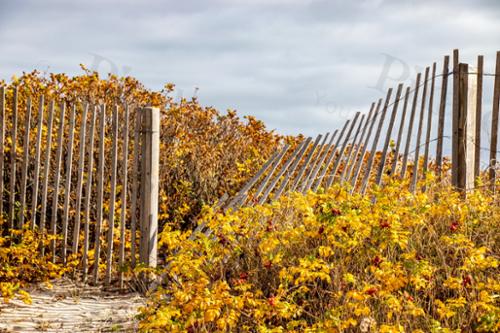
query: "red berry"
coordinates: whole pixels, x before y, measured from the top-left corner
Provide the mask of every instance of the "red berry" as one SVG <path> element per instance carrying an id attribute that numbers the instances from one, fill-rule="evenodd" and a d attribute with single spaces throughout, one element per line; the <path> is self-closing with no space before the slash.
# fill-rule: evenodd
<path id="1" fill-rule="evenodd" d="M 379 256 L 375 256 L 372 261 L 373 265 L 377 267 L 379 267 L 380 263 L 383 261 Z"/>
<path id="2" fill-rule="evenodd" d="M 222 234 L 218 236 L 219 240 L 219 243 L 222 245 L 227 245 L 228 243 L 228 242 L 227 238 L 223 235 Z"/>
<path id="3" fill-rule="evenodd" d="M 276 305 L 276 299 L 273 295 L 272 297 L 269 297 L 268 300 L 269 305 L 271 305 L 273 307 L 277 306 Z"/>
<path id="4" fill-rule="evenodd" d="M 318 234 L 321 235 L 324 233 L 324 226 L 320 226 L 319 231 L 318 229 Z"/>
<path id="5" fill-rule="evenodd" d="M 244 272 L 242 273 L 240 273 L 240 279 L 245 280 L 248 278 L 248 273 Z"/>
<path id="6" fill-rule="evenodd" d="M 383 220 L 379 222 L 380 228 L 384 229 L 386 228 L 390 228 L 391 225 L 390 224 L 387 220 L 383 219 L 385 220 Z"/>
<path id="7" fill-rule="evenodd" d="M 187 328 L 187 332 L 189 333 L 192 333 L 197 332 L 199 328 L 199 324 L 197 323 L 195 323 L 191 325 Z"/>
<path id="8" fill-rule="evenodd" d="M 267 269 L 270 269 L 272 265 L 272 262 L 271 261 L 267 261 L 264 263 L 264 267 Z"/>
<path id="9" fill-rule="evenodd" d="M 463 277 L 463 281 L 462 282 L 464 287 L 465 287 L 469 286 L 472 282 L 472 276 L 469 274 Z"/>
<path id="10" fill-rule="evenodd" d="M 456 221 L 455 221 L 451 223 L 449 229 L 450 227 L 450 231 L 455 232 L 459 227 L 459 223 Z"/>
<path id="11" fill-rule="evenodd" d="M 267 222 L 266 231 L 269 232 L 273 230 L 274 228 L 273 223 L 271 219 L 270 218 Z"/>
<path id="12" fill-rule="evenodd" d="M 366 294 L 370 295 L 371 296 L 377 293 L 378 291 L 378 289 L 374 287 L 372 287 L 366 290 Z"/>
<path id="13" fill-rule="evenodd" d="M 340 210 L 336 208 L 332 208 L 331 211 L 331 212 L 333 216 L 337 216 L 341 215 L 341 211 Z"/>

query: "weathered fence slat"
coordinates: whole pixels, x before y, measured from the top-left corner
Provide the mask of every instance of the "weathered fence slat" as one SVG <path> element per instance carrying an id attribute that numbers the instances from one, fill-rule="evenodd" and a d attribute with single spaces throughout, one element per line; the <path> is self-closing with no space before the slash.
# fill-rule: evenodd
<path id="1" fill-rule="evenodd" d="M 281 161 L 288 150 L 290 145 L 286 144 L 285 145 L 280 152 L 278 156 L 274 162 L 271 168 L 266 176 L 258 187 L 253 197 L 254 201 L 253 200 L 252 205 L 254 204 L 263 191 L 269 181 L 277 168 L 280 165 Z"/>
<path id="2" fill-rule="evenodd" d="M 458 140 L 454 140 L 458 137 L 458 124 L 459 90 L 459 52 L 456 48 L 453 52 L 453 89 L 452 112 L 452 166 L 458 166 L 458 159 L 457 161 L 459 145 Z M 452 167 L 451 171 L 451 180 L 452 184 L 457 184 L 458 182 L 456 169 Z"/>
<path id="3" fill-rule="evenodd" d="M 263 194 L 260 198 L 258 203 L 263 204 L 267 199 L 276 185 L 287 170 L 288 168 L 295 159 L 297 155 L 300 151 L 304 144 L 305 144 L 306 140 L 303 140 L 296 148 L 280 170 L 273 180 L 266 189 Z"/>
<path id="4" fill-rule="evenodd" d="M 328 158 L 324 164 L 322 168 L 322 170 L 319 177 L 317 177 L 316 181 L 312 187 L 313 191 L 318 191 L 317 190 L 321 185 L 323 181 L 326 177 L 326 173 L 327 173 L 329 169 L 331 164 L 335 158 L 337 154 L 337 148 L 339 147 L 340 143 L 344 137 L 344 134 L 346 134 L 346 131 L 351 123 L 351 121 L 349 118 L 344 124 L 341 131 L 339 136 L 336 141 L 334 146 L 330 149 Z"/>
<path id="5" fill-rule="evenodd" d="M 72 167 L 73 161 L 73 149 L 74 137 L 75 123 L 76 109 L 77 107 L 75 103 L 71 109 L 69 121 L 69 135 L 67 144 L 66 159 L 66 175 L 64 187 L 64 202 L 63 206 L 62 227 L 62 250 L 61 255 L 63 263 L 66 263 L 67 248 L 68 242 L 68 223 L 70 206 L 71 194 Z"/>
<path id="6" fill-rule="evenodd" d="M 404 103 L 401 117 L 400 124 L 396 141 L 393 153 L 393 158 L 391 170 L 390 174 L 395 176 L 397 167 L 399 161 L 400 149 L 402 141 L 405 122 L 407 111 L 408 103 L 410 92 L 411 87 L 407 87 L 406 90 L 404 99 Z"/>
<path id="7" fill-rule="evenodd" d="M 364 113 L 361 117 L 360 121 L 356 130 L 355 133 L 354 137 L 349 147 L 343 170 L 342 171 L 340 178 L 340 184 L 344 183 L 344 181 L 351 164 L 351 159 L 356 148 L 356 143 L 362 127 L 363 127 L 364 121 L 366 115 Z"/>
<path id="8" fill-rule="evenodd" d="M 194 240 L 203 230 L 203 234 L 207 236 L 207 237 L 211 235 L 213 231 L 209 228 L 206 226 L 206 222 L 204 221 L 200 223 L 199 223 L 188 238 L 190 240 Z M 225 192 L 217 201 L 214 205 L 213 207 L 218 210 L 218 209 L 222 209 L 222 211 L 226 211 L 226 209 L 224 206 L 228 199 L 229 199 L 229 195 Z"/>
<path id="9" fill-rule="evenodd" d="M 410 186 L 410 191 L 415 193 L 418 178 L 418 174 L 420 153 L 420 147 L 421 139 L 424 123 L 424 119 L 427 95 L 429 74 L 430 68 L 426 66 L 423 87 L 423 91 L 421 101 L 421 106 L 420 115 L 417 133 L 415 149 L 414 168 L 413 166 L 412 178 Z"/>
<path id="10" fill-rule="evenodd" d="M 52 140 L 52 133 L 53 121 L 55 110 L 55 104 L 54 100 L 51 100 L 49 106 L 49 111 L 47 127 L 46 148 L 44 162 L 43 178 L 42 195 L 41 204 L 42 204 L 40 216 L 40 221 L 41 243 L 40 247 L 41 255 L 44 256 L 45 252 L 44 250 L 45 248 L 44 244 L 46 231 L 45 230 L 47 211 L 47 202 L 49 181 L 50 169 L 51 154 Z"/>
<path id="11" fill-rule="evenodd" d="M 39 98 L 38 107 L 38 118 L 37 131 L 35 152 L 35 156 L 34 163 L 35 167 L 33 177 L 32 197 L 31 212 L 31 229 L 34 230 L 36 223 L 38 203 L 39 179 L 41 163 L 41 143 L 43 130 L 44 108 L 44 97 L 42 94 Z"/>
<path id="12" fill-rule="evenodd" d="M 312 139 L 313 138 L 309 137 L 302 142 L 304 143 L 302 146 L 300 151 L 286 175 L 277 191 L 274 194 L 274 199 L 278 199 L 281 195 L 285 189 L 285 188 L 289 182 L 292 178 L 294 173 L 307 149 L 309 146 Z"/>
<path id="13" fill-rule="evenodd" d="M 438 177 L 441 177 L 442 171 L 443 149 L 443 142 L 445 119 L 445 113 L 446 107 L 447 93 L 449 70 L 449 55 L 444 57 L 443 65 L 440 102 L 439 110 L 438 129 L 437 136 L 436 159 L 436 163 L 437 173 Z"/>
<path id="14" fill-rule="evenodd" d="M 54 237 L 51 241 L 52 262 L 56 262 L 56 241 L 55 237 L 57 234 L 57 221 L 59 205 L 59 194 L 61 167 L 63 149 L 64 127 L 66 105 L 63 101 L 60 107 L 59 126 L 58 130 L 57 147 L 55 166 L 55 176 L 53 190 L 52 213 L 50 229 L 51 229 L 51 235 Z"/>
<path id="15" fill-rule="evenodd" d="M 245 201 L 249 190 L 255 185 L 260 178 L 268 169 L 273 163 L 278 156 L 280 151 L 274 151 L 273 153 L 256 174 L 244 185 L 242 189 L 240 189 L 229 203 L 225 207 L 225 209 L 229 209 L 238 206 L 240 203 Z"/>
<path id="16" fill-rule="evenodd" d="M 475 123 L 477 114 L 476 110 L 477 96 L 477 75 L 472 75 L 472 69 L 467 65 L 464 69 L 468 70 L 464 73 L 459 74 L 461 75 L 465 75 L 467 79 L 463 81 L 468 85 L 463 87 L 462 86 L 460 94 L 465 93 L 467 94 L 465 101 L 468 103 L 464 108 L 466 112 L 465 117 L 465 128 L 464 132 L 465 136 L 464 140 L 466 165 L 465 166 L 465 189 L 467 190 L 474 189 L 475 179 L 475 151 L 480 148 L 476 146 L 478 144 L 475 142 L 476 132 L 476 125 Z"/>
<path id="17" fill-rule="evenodd" d="M 131 242 L 131 266 L 135 268 L 136 262 L 136 256 L 137 242 L 136 238 L 137 234 L 137 203 L 139 187 L 139 170 L 140 148 L 140 144 L 139 140 L 141 121 L 141 114 L 140 109 L 136 107 L 135 110 L 134 142 L 133 153 L 133 161 L 131 173 L 131 205 L 130 212 Z"/>
<path id="18" fill-rule="evenodd" d="M 257 174 L 248 181 L 245 185 L 235 196 L 232 201 L 227 204 L 224 208 L 226 210 L 239 207 L 245 204 L 249 195 L 249 191 L 258 181 L 265 173 L 267 170 L 273 166 L 275 162 L 279 157 L 281 151 L 277 149 L 261 168 Z"/>
<path id="19" fill-rule="evenodd" d="M 106 105 L 102 104 L 100 108 L 99 150 L 98 157 L 97 182 L 97 202 L 96 209 L 97 213 L 96 218 L 94 245 L 94 259 L 93 282 L 96 285 L 99 277 L 99 268 L 101 245 L 101 235 L 103 219 L 104 182 L 105 153 L 105 141 L 106 119 Z"/>
<path id="20" fill-rule="evenodd" d="M 490 186 L 492 190 L 495 190 L 496 172 L 497 157 L 498 135 L 499 110 L 500 98 L 500 51 L 498 51 L 496 55 L 496 65 L 494 87 L 493 101 L 492 112 L 491 135 L 490 147 L 489 166 L 489 176 Z"/>
<path id="21" fill-rule="evenodd" d="M 81 218 L 82 214 L 81 209 L 82 202 L 83 182 L 85 161 L 86 133 L 87 113 L 88 115 L 89 103 L 84 104 L 81 119 L 79 142 L 79 155 L 77 173 L 77 177 L 75 211 L 75 216 L 73 230 L 72 253 L 75 254 L 77 253 L 79 246 L 80 233 L 81 225 Z"/>
<path id="22" fill-rule="evenodd" d="M 18 123 L 18 86 L 14 87 L 14 92 L 12 114 L 12 132 L 11 136 L 12 142 L 10 152 L 11 159 L 10 180 L 9 212 L 8 215 L 9 226 L 12 230 L 14 227 L 15 203 L 15 196 L 16 192 L 15 188 L 16 182 L 16 170 L 17 148 L 17 129 Z"/>
<path id="23" fill-rule="evenodd" d="M 274 194 L 273 192 L 273 196 L 275 200 L 279 198 L 284 191 L 287 184 L 291 181 L 295 171 L 295 170 L 299 164 L 302 159 L 302 157 L 306 152 L 308 147 L 312 140 L 312 139 L 313 138 L 309 137 L 308 138 L 303 140 L 301 143 L 300 150 L 298 154 L 290 167 L 286 173 L 285 177 L 281 183 L 278 189 Z"/>
<path id="24" fill-rule="evenodd" d="M 293 184 L 290 189 L 290 193 L 296 190 L 302 179 L 302 177 L 305 172 L 306 168 L 307 168 L 314 153 L 321 139 L 322 135 L 318 135 L 309 152 L 306 158 L 303 163 L 303 164 L 298 173 Z"/>
<path id="25" fill-rule="evenodd" d="M 457 150 L 455 159 L 457 162 L 452 171 L 455 175 L 456 183 L 451 184 L 461 190 L 466 190 L 468 187 L 467 171 L 468 167 L 467 152 L 468 148 L 467 143 L 468 102 L 468 76 L 469 68 L 467 64 L 460 63 L 458 69 L 458 91 L 457 128 L 456 135 L 453 136 L 453 141 L 457 142 Z"/>
<path id="26" fill-rule="evenodd" d="M 360 157 L 354 170 L 353 176 L 351 180 L 351 188 L 350 193 L 353 193 L 356 189 L 356 185 L 358 180 L 362 165 L 364 164 L 364 160 L 369 141 L 371 137 L 371 134 L 376 123 L 379 113 L 382 101 L 382 99 L 379 99 L 373 115 L 373 119 L 371 123 L 361 151 Z"/>
<path id="27" fill-rule="evenodd" d="M 384 105 L 379 122 L 377 130 L 372 145 L 371 153 L 370 154 L 362 184 L 361 191 L 360 189 L 361 194 L 365 194 L 370 178 L 371 172 L 375 157 L 378 143 L 383 125 L 387 111 L 390 100 L 392 93 L 392 88 L 390 88 L 387 93 Z"/>
<path id="28" fill-rule="evenodd" d="M 351 139 L 351 135 L 354 128 L 360 115 L 360 112 L 357 112 L 351 123 L 348 131 L 341 148 L 339 152 L 338 158 L 336 160 L 326 184 L 325 189 L 328 189 L 332 184 L 334 180 L 337 173 L 339 167 L 344 157 L 345 150 L 350 139 Z"/>
<path id="29" fill-rule="evenodd" d="M 429 156 L 430 146 L 432 126 L 432 118 L 434 99 L 435 84 L 436 70 L 436 63 L 434 62 L 432 67 L 431 82 L 430 93 L 428 107 L 428 115 L 426 124 L 427 128 L 425 142 L 425 146 L 423 166 L 423 175 L 424 177 L 428 170 Z M 424 189 L 425 191 L 425 186 Z"/>
<path id="30" fill-rule="evenodd" d="M 416 111 L 417 107 L 418 97 L 420 85 L 421 73 L 418 73 L 414 90 L 414 93 L 408 129 L 405 146 L 405 150 L 403 158 L 403 162 L 400 175 L 401 178 L 404 178 L 406 174 L 409 154 L 410 154 L 410 148 L 413 129 Z"/>
<path id="31" fill-rule="evenodd" d="M 330 134 L 328 131 L 324 136 L 319 146 L 319 148 L 310 165 L 310 169 L 309 170 L 306 174 L 306 176 L 300 187 L 299 192 L 304 193 L 307 191 L 307 187 L 310 181 L 315 168 L 321 159 L 321 157 L 324 152 L 326 144 L 326 142 Z"/>
<path id="32" fill-rule="evenodd" d="M 88 255 L 90 244 L 90 230 L 89 226 L 90 222 L 90 212 L 91 204 L 90 200 L 92 196 L 93 171 L 94 157 L 94 148 L 95 128 L 98 106 L 91 106 L 92 110 L 89 131 L 88 154 L 86 188 L 85 193 L 84 216 L 85 217 L 84 224 L 84 235 L 83 246 L 82 265 L 83 281 L 86 282 L 87 280 L 88 268 Z M 75 243 L 77 247 L 79 243 Z M 79 238 L 79 235 L 75 236 Z"/>
<path id="33" fill-rule="evenodd" d="M 381 185 L 384 170 L 388 151 L 391 139 L 392 132 L 397 113 L 403 87 L 403 84 L 399 84 L 397 90 L 390 119 L 384 144 L 377 174 L 376 179 L 376 184 Z"/>
<path id="34" fill-rule="evenodd" d="M 117 166 L 118 156 L 118 111 L 118 105 L 115 104 L 113 108 L 112 121 L 112 141 L 111 164 L 111 176 L 109 212 L 108 222 L 107 249 L 105 284 L 109 285 L 111 281 L 112 266 L 113 260 L 113 245 L 114 235 L 115 217 L 116 195 Z"/>
<path id="35" fill-rule="evenodd" d="M 5 152 L 4 154 L 5 136 L 5 87 L 0 85 L 0 219 L 4 218 L 3 214 L 4 210 L 3 211 L 4 205 L 3 207 L 4 197 L 4 160 Z"/>
<path id="36" fill-rule="evenodd" d="M 30 147 L 30 138 L 31 120 L 31 116 L 32 106 L 31 97 L 28 97 L 26 105 L 25 124 L 24 128 L 25 132 L 24 134 L 23 151 L 23 159 L 21 173 L 21 184 L 20 199 L 19 214 L 19 218 L 17 222 L 17 228 L 20 229 L 24 226 L 26 207 L 26 198 L 27 180 L 29 163 L 30 153 L 29 155 Z"/>
<path id="37" fill-rule="evenodd" d="M 351 180 L 352 174 L 356 165 L 358 161 L 359 153 L 360 153 L 365 136 L 366 132 L 370 125 L 373 121 L 374 112 L 375 108 L 375 103 L 372 103 L 370 109 L 367 120 L 366 121 L 363 127 L 363 129 L 360 137 L 356 144 L 356 150 L 351 164 L 348 169 L 347 173 L 344 179 L 348 182 Z"/>
<path id="38" fill-rule="evenodd" d="M 122 178 L 121 201 L 120 230 L 120 238 L 119 261 L 119 269 L 120 273 L 119 278 L 119 285 L 122 290 L 124 286 L 124 276 L 125 252 L 125 238 L 127 210 L 127 200 L 128 178 L 128 155 L 129 133 L 129 107 L 127 103 L 124 108 L 123 122 L 122 133 L 123 137 L 122 160 Z"/>
<path id="39" fill-rule="evenodd" d="M 470 75 L 468 64 L 459 63 L 458 105 L 457 114 L 457 129 L 453 136 L 452 140 L 457 146 L 456 156 L 452 158 L 458 162 L 453 166 L 452 171 L 454 175 L 452 185 L 457 188 L 465 194 L 465 190 L 474 188 L 475 174 L 474 168 L 475 162 L 475 155 L 476 143 L 474 142 L 476 135 L 475 131 L 476 105 L 476 76 Z"/>
<path id="40" fill-rule="evenodd" d="M 476 146 L 474 160 L 474 178 L 477 179 L 480 175 L 481 149 L 481 135 L 482 115 L 483 81 L 484 61 L 484 57 L 480 54 L 477 59 L 477 89 L 476 104 L 475 127 L 475 144 Z"/>
<path id="41" fill-rule="evenodd" d="M 328 143 L 324 150 L 324 152 L 319 162 L 313 171 L 305 190 L 306 191 L 310 190 L 315 180 L 316 181 L 317 180 L 317 176 L 327 157 L 332 147 L 333 142 L 339 130 L 335 130 Z"/>

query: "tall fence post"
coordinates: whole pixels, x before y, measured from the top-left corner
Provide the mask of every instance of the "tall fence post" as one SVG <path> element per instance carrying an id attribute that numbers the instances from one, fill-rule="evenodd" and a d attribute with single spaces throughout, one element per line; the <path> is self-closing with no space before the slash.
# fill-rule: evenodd
<path id="1" fill-rule="evenodd" d="M 497 51 L 496 58 L 496 64 L 494 85 L 493 102 L 492 110 L 491 131 L 490 151 L 489 162 L 489 173 L 490 187 L 492 191 L 496 191 L 496 174 L 497 158 L 498 136 L 499 117 L 500 101 L 500 51 Z"/>
<path id="2" fill-rule="evenodd" d="M 156 267 L 157 263 L 158 212 L 159 169 L 159 145 L 160 113 L 159 108 L 151 107 L 142 108 L 141 145 L 142 154 L 141 169 L 141 182 L 140 186 L 141 190 L 140 221 L 141 234 L 140 241 L 140 262 L 149 267 Z"/>
<path id="3" fill-rule="evenodd" d="M 458 183 L 456 166 L 459 164 L 457 160 L 458 154 L 458 141 L 453 139 L 458 137 L 458 125 L 457 121 L 459 118 L 458 112 L 459 98 L 459 50 L 455 49 L 453 52 L 453 66 L 452 64 L 453 72 L 453 84 L 452 107 L 452 151 L 451 155 L 452 159 L 452 165 L 451 182 L 453 186 L 456 186 Z"/>
<path id="4" fill-rule="evenodd" d="M 475 187 L 476 179 L 476 174 L 480 174 L 476 170 L 476 151 L 480 149 L 479 144 L 476 140 L 477 136 L 481 130 L 476 126 L 477 114 L 477 104 L 478 86 L 477 73 L 476 75 L 477 69 L 473 67 L 468 66 L 467 71 L 461 75 L 467 76 L 467 92 L 466 135 L 465 141 L 466 153 L 466 189 L 472 189 Z"/>
<path id="5" fill-rule="evenodd" d="M 460 190 L 467 190 L 474 187 L 475 145 L 476 90 L 477 81 L 474 76 L 469 77 L 469 65 L 460 63 L 458 67 L 457 102 L 457 114 L 455 114 L 457 127 L 455 132 L 453 132 L 453 145 L 457 146 L 456 155 L 452 160 L 456 163 L 452 166 L 453 180 L 453 185 Z"/>

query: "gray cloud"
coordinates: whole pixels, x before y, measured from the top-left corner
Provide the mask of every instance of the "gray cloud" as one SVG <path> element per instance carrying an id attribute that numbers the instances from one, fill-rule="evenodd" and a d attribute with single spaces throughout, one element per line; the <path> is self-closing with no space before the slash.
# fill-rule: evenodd
<path id="1" fill-rule="evenodd" d="M 9 78 L 12 74 L 36 68 L 58 72 L 79 73 L 78 63 L 100 64 L 98 69 L 136 76 L 150 88 L 159 89 L 165 82 L 174 82 L 185 97 L 189 96 L 198 86 L 201 103 L 222 109 L 233 108 L 244 114 L 255 115 L 280 132 L 312 134 L 338 128 L 353 112 L 367 110 L 371 102 L 385 95 L 384 90 L 402 80 L 411 83 L 417 70 L 440 60 L 454 48 L 460 48 L 464 60 L 474 63 L 476 54 L 486 55 L 486 68 L 492 70 L 494 53 L 499 48 L 498 41 L 500 5 L 495 0 L 465 1 L 429 1 L 364 0 L 356 1 L 285 0 L 147 1 L 67 1 L 59 0 L 37 1 L 33 0 L 11 1 L 1 0 L 0 5 L 0 77 Z M 401 59 L 406 68 L 396 61 L 389 69 L 387 79 L 380 78 L 387 55 Z"/>

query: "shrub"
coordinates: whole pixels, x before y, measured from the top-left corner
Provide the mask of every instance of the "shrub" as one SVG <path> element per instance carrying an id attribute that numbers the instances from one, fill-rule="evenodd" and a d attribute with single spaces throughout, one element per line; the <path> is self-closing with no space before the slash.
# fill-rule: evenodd
<path id="1" fill-rule="evenodd" d="M 12 143 L 10 136 L 12 129 L 13 86 L 18 87 L 18 132 L 17 155 L 20 159 L 22 155 L 22 141 L 25 133 L 24 120 L 28 96 L 32 102 L 32 128 L 30 132 L 31 142 L 36 142 L 36 125 L 38 117 L 38 100 L 41 95 L 45 96 L 46 111 L 48 102 L 53 99 L 57 106 L 64 102 L 68 106 L 77 105 L 74 151 L 74 160 L 78 158 L 77 149 L 82 143 L 78 142 L 83 104 L 88 103 L 92 105 L 107 104 L 108 113 L 107 120 L 111 121 L 111 105 L 119 104 L 119 122 L 123 121 L 123 103 L 130 105 L 130 114 L 129 167 L 131 171 L 136 107 L 149 106 L 159 107 L 161 112 L 160 199 L 160 225 L 168 224 L 178 227 L 188 228 L 204 204 L 212 204 L 225 193 L 232 196 L 249 177 L 255 173 L 281 142 L 286 141 L 293 143 L 295 139 L 291 137 L 284 137 L 266 129 L 262 122 L 250 116 L 242 118 L 238 117 L 235 111 L 230 110 L 223 114 L 212 107 L 201 106 L 196 98 L 175 101 L 170 95 L 174 89 L 174 84 L 168 84 L 160 91 L 149 90 L 137 80 L 131 77 L 119 77 L 112 75 L 102 79 L 96 72 L 89 71 L 82 64 L 83 74 L 71 77 L 65 74 L 45 74 L 35 71 L 14 78 L 6 90 L 6 119 L 5 166 L 9 166 Z M 54 114 L 53 141 L 55 141 L 59 119 L 59 111 Z M 105 147 L 106 151 L 111 151 L 110 131 L 106 136 Z M 43 134 L 42 157 L 46 148 L 46 126 Z M 109 201 L 109 182 L 105 186 L 105 198 Z M 9 184 L 9 173 L 4 172 L 4 184 Z M 122 137 L 120 133 L 118 145 L 120 152 L 122 148 Z M 35 144 L 30 146 L 30 156 L 34 156 Z M 68 137 L 69 127 L 66 125 L 64 138 Z M 55 159 L 55 143 L 52 144 L 52 155 Z M 73 183 L 76 183 L 76 173 L 73 173 Z M 94 149 L 95 159 L 98 154 L 98 149 Z M 105 202 L 103 207 L 109 207 L 109 202 Z M 104 165 L 111 165 L 110 159 Z M 106 154 L 107 158 L 111 159 L 111 154 Z M 28 193 L 27 203 L 31 200 Z M 0 81 L 0 86 L 7 83 Z M 49 193 L 54 190 L 49 187 Z"/>
<path id="2" fill-rule="evenodd" d="M 27 228 L 23 230 L 13 230 L 11 234 L 4 236 L 0 235 L 0 295 L 6 303 L 17 295 L 26 303 L 30 303 L 31 299 L 25 288 L 31 284 L 43 282 L 48 282 L 53 279 L 61 277 L 64 273 L 71 272 L 77 262 L 70 260 L 66 266 L 59 264 L 50 262 L 50 254 L 45 256 L 41 256 L 38 250 L 40 237 L 35 233 Z M 45 245 L 49 246 L 49 239 Z"/>
<path id="3" fill-rule="evenodd" d="M 206 222 L 218 237 L 199 236 L 189 240 L 190 233 L 166 228 L 159 237 L 165 252 L 170 253 L 170 265 L 163 273 L 169 277 L 169 285 L 155 293 L 141 313 L 143 331 L 194 332 L 236 331 L 249 332 L 459 332 L 463 330 L 490 332 L 500 330 L 500 320 L 498 268 L 500 213 L 498 198 L 480 190 L 470 193 L 465 201 L 448 187 L 440 187 L 430 178 L 427 194 L 411 194 L 406 183 L 391 181 L 382 189 L 375 189 L 371 196 L 350 195 L 346 188 L 335 186 L 324 193 L 293 194 L 268 205 L 243 208 L 235 212 L 221 213 L 206 207 L 200 221 Z"/>

